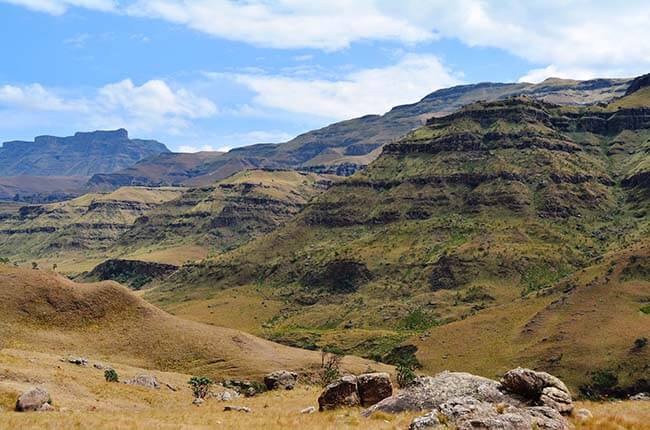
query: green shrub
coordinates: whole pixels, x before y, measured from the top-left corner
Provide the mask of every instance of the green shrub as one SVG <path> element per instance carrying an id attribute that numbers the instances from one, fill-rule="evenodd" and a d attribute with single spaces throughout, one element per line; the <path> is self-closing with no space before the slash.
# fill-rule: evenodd
<path id="1" fill-rule="evenodd" d="M 650 303 L 649 305 L 643 306 L 640 310 L 642 313 L 650 315 Z"/>
<path id="2" fill-rule="evenodd" d="M 399 387 L 403 388 L 409 385 L 413 382 L 416 377 L 416 375 L 414 371 L 414 367 L 412 362 L 408 361 L 403 361 L 397 364 L 397 382 Z"/>
<path id="3" fill-rule="evenodd" d="M 412 311 L 403 319 L 402 324 L 403 328 L 407 330 L 419 331 L 428 329 L 438 324 L 438 321 L 433 317 L 424 312 L 420 309 L 415 309 L 417 310 Z"/>
<path id="4" fill-rule="evenodd" d="M 108 382 L 119 382 L 119 377 L 117 373 L 114 369 L 106 369 L 104 373 L 105 380 Z"/>
<path id="5" fill-rule="evenodd" d="M 325 386 L 331 383 L 340 378 L 341 375 L 340 370 L 340 363 L 343 357 L 343 355 L 335 353 L 331 353 L 325 350 L 323 350 L 321 354 L 321 364 L 320 379 L 321 385 Z"/>
<path id="6" fill-rule="evenodd" d="M 202 399 L 206 397 L 210 389 L 214 382 L 210 379 L 206 377 L 202 377 L 192 376 L 188 382 L 193 392 L 194 397 L 197 398 Z"/>

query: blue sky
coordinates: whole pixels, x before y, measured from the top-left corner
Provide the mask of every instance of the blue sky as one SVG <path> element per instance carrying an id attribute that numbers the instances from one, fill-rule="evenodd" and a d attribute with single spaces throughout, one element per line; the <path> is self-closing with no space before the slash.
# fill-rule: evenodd
<path id="1" fill-rule="evenodd" d="M 370 113 L 383 113 L 393 106 L 416 101 L 436 89 L 458 84 L 486 81 L 540 81 L 549 76 L 577 78 L 633 76 L 650 71 L 650 9 L 644 1 L 628 1 L 623 4 L 582 0 L 513 1 L 460 0 L 453 2 L 433 0 L 336 0 L 322 1 L 276 0 L 0 0 L 0 140 L 29 139 L 41 134 L 68 135 L 78 131 L 126 127 L 134 137 L 156 138 L 175 150 L 223 149 L 260 142 L 283 142 L 303 132 L 337 121 Z"/>

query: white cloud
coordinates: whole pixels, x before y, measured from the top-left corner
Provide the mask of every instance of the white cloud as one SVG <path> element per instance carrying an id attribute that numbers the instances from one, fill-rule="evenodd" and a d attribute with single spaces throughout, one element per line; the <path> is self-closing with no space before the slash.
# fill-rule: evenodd
<path id="1" fill-rule="evenodd" d="M 67 100 L 53 91 L 45 88 L 41 85 L 36 83 L 31 85 L 20 86 L 6 85 L 0 86 L 0 105 L 12 106 L 21 109 L 36 111 L 62 111 L 87 112 L 87 105 L 84 100 L 76 99 L 71 99 Z"/>
<path id="2" fill-rule="evenodd" d="M 371 39 L 396 40 L 409 43 L 432 39 L 435 35 L 427 29 L 413 25 L 404 19 L 381 13 L 374 0 L 339 0 L 317 1 L 290 0 L 260 1 L 203 0 L 139 0 L 126 8 L 127 14 L 162 19 L 183 25 L 222 38 L 275 48 L 315 48 L 329 50 L 345 48 L 355 41 Z"/>
<path id="3" fill-rule="evenodd" d="M 295 136 L 282 131 L 253 130 L 248 132 L 227 134 L 228 135 L 215 135 L 201 138 L 203 141 L 207 140 L 217 142 L 219 144 L 210 144 L 200 143 L 179 145 L 178 152 L 186 152 L 193 153 L 203 151 L 214 151 L 227 152 L 234 148 L 259 143 L 279 143 L 288 141 Z"/>
<path id="4" fill-rule="evenodd" d="M 54 15 L 60 15 L 66 12 L 69 7 L 81 7 L 103 11 L 114 11 L 117 5 L 114 0 L 0 0 L 0 4 L 1 2 L 22 6 L 36 11 L 48 13 Z"/>
<path id="5" fill-rule="evenodd" d="M 460 82 L 440 62 L 436 57 L 427 55 L 408 55 L 396 64 L 387 67 L 361 70 L 349 74 L 340 80 L 305 79 L 281 76 L 261 75 L 236 75 L 235 79 L 256 92 L 255 102 L 263 106 L 282 109 L 291 112 L 314 115 L 335 119 L 345 119 L 372 113 L 382 113 L 396 105 L 413 102 L 436 89 L 449 86 Z"/>
<path id="6" fill-rule="evenodd" d="M 64 95 L 52 89 L 48 89 L 39 84 L 33 84 L 21 86 L 11 85 L 0 86 L 0 106 L 10 112 L 53 112 L 74 114 L 74 121 L 83 123 L 84 129 L 93 126 L 100 128 L 125 127 L 135 131 L 151 131 L 155 129 L 164 130 L 169 133 L 177 133 L 188 126 L 191 119 L 211 117 L 217 113 L 217 107 L 208 99 L 197 96 L 183 88 L 173 89 L 162 80 L 151 80 L 138 87 L 129 79 L 101 87 L 90 97 Z"/>

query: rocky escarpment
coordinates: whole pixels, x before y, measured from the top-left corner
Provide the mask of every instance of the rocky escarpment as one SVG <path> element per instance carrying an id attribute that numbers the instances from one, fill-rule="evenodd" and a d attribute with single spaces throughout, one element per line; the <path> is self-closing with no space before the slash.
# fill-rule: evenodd
<path id="1" fill-rule="evenodd" d="M 98 131 L 87 133 L 77 133 L 73 136 L 66 137 L 44 136 L 36 137 L 33 142 L 18 141 L 6 142 L 0 147 L 0 175 L 5 176 L 30 175 L 39 176 L 89 176 L 95 173 L 110 173 L 130 166 L 147 157 L 169 151 L 162 143 L 151 140 L 130 139 L 126 130 L 122 129 L 113 131 Z"/>
<path id="2" fill-rule="evenodd" d="M 83 276 L 83 280 L 93 282 L 98 281 L 113 280 L 129 286 L 133 289 L 138 290 L 148 283 L 157 279 L 161 279 L 177 270 L 178 266 L 167 264 L 135 260 L 109 259 L 99 264 L 88 273 Z"/>
<path id="3" fill-rule="evenodd" d="M 150 213 L 137 219 L 131 228 L 119 237 L 116 246 L 122 249 L 136 249 L 152 245 L 163 247 L 186 243 L 199 244 L 210 249 L 222 250 L 236 247 L 259 235 L 272 231 L 297 214 L 304 206 L 310 198 L 326 190 L 333 181 L 327 177 L 314 174 L 291 171 L 260 170 L 243 172 L 213 186 L 188 189 L 180 198 L 169 201 Z"/>

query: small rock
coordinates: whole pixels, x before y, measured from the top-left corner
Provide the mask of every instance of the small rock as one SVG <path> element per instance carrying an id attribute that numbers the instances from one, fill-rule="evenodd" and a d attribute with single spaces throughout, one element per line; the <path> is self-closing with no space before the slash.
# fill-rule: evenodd
<path id="1" fill-rule="evenodd" d="M 573 413 L 578 421 L 583 422 L 589 421 L 593 418 L 593 414 L 590 410 L 585 408 L 582 408 L 577 410 Z"/>
<path id="2" fill-rule="evenodd" d="M 629 397 L 629 400 L 638 401 L 650 401 L 650 393 L 644 393 L 639 393 Z"/>
<path id="3" fill-rule="evenodd" d="M 357 378 L 358 389 L 361 405 L 365 407 L 368 407 L 373 405 L 388 397 L 392 396 L 393 392 L 393 387 L 388 373 L 376 372 L 378 373 L 368 373 L 360 375 Z"/>
<path id="4" fill-rule="evenodd" d="M 441 424 L 437 416 L 437 410 L 423 416 L 414 418 L 409 426 L 409 430 L 422 430 L 431 428 L 435 428 Z"/>
<path id="5" fill-rule="evenodd" d="M 251 409 L 247 407 L 241 406 L 225 406 L 224 409 L 224 411 L 234 411 L 239 412 L 250 413 L 251 411 Z"/>
<path id="6" fill-rule="evenodd" d="M 303 414 L 311 414 L 315 412 L 316 412 L 316 408 L 314 406 L 310 406 L 306 408 L 301 410 L 300 413 Z"/>
<path id="7" fill-rule="evenodd" d="M 139 375 L 132 379 L 124 381 L 125 384 L 139 386 L 152 389 L 159 389 L 160 386 L 155 376 L 147 375 Z"/>
<path id="8" fill-rule="evenodd" d="M 15 410 L 19 412 L 36 411 L 40 409 L 43 405 L 51 402 L 49 394 L 47 391 L 41 388 L 34 388 L 21 394 L 16 403 Z"/>
<path id="9" fill-rule="evenodd" d="M 94 362 L 93 367 L 100 370 L 108 370 L 111 368 L 107 366 L 106 366 L 102 363 L 95 363 Z"/>
<path id="10" fill-rule="evenodd" d="M 240 396 L 236 391 L 228 390 L 218 393 L 212 393 L 211 397 L 215 398 L 216 400 L 223 401 L 230 401 Z"/>
<path id="11" fill-rule="evenodd" d="M 195 398 L 192 402 L 193 405 L 200 406 L 204 403 L 204 400 L 200 398 Z"/>
<path id="12" fill-rule="evenodd" d="M 360 401 L 358 391 L 357 378 L 354 376 L 345 376 L 326 386 L 324 390 L 318 398 L 319 408 L 320 411 L 335 409 L 341 407 L 351 407 L 360 405 Z"/>
<path id="13" fill-rule="evenodd" d="M 55 408 L 48 403 L 44 403 L 44 404 L 40 406 L 37 410 L 39 412 L 51 412 L 55 410 Z"/>
<path id="14" fill-rule="evenodd" d="M 298 376 L 297 373 L 284 370 L 279 370 L 269 374 L 264 377 L 264 383 L 268 390 L 282 389 L 289 390 L 293 389 L 296 384 Z"/>
<path id="15" fill-rule="evenodd" d="M 88 361 L 87 359 L 82 357 L 78 357 L 70 356 L 67 360 L 69 363 L 81 366 L 86 366 L 88 365 Z"/>

